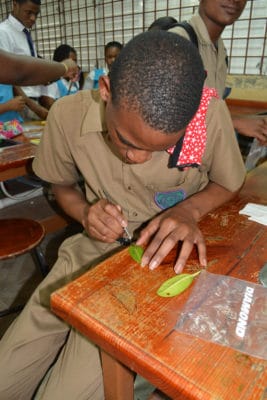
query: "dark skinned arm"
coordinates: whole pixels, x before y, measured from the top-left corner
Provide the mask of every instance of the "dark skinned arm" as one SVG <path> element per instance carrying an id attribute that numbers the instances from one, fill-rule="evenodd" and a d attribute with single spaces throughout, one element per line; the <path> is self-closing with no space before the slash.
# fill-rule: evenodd
<path id="1" fill-rule="evenodd" d="M 47 61 L 47 60 L 26 56 L 21 56 L 10 53 L 0 49 L 0 61 L 1 65 L 0 74 L 0 83 L 24 86 L 46 84 L 49 82 L 54 81 L 63 76 L 71 79 L 76 77 L 79 70 L 77 64 L 71 59 L 67 59 L 62 62 Z"/>

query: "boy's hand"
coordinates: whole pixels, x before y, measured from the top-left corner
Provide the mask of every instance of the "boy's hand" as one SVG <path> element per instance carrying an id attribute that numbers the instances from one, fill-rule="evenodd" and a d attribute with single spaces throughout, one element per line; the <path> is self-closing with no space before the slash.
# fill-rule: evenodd
<path id="1" fill-rule="evenodd" d="M 127 226 L 127 221 L 123 215 L 120 205 L 115 205 L 111 203 L 105 199 L 101 199 L 95 204 L 86 206 L 84 210 L 84 217 L 82 223 L 88 234 L 92 238 L 103 242 L 110 243 L 115 242 L 117 238 L 122 236 L 124 232 L 122 228 Z"/>
<path id="2" fill-rule="evenodd" d="M 194 245 L 198 247 L 199 261 L 202 266 L 207 266 L 206 255 L 206 248 L 204 239 L 202 234 L 198 227 L 197 223 L 187 210 L 177 206 L 167 210 L 156 217 L 148 224 L 146 228 L 142 230 L 140 237 L 136 243 L 138 245 L 148 244 L 142 258 L 141 266 L 146 266 L 148 265 L 150 269 L 155 269 L 179 241 L 183 242 L 180 253 L 174 267 L 174 269 L 177 274 L 181 273 L 192 250 Z"/>

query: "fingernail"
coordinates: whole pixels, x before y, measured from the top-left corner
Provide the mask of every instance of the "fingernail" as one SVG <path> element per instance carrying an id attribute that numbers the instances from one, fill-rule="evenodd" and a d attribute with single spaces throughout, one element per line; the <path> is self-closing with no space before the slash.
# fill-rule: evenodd
<path id="1" fill-rule="evenodd" d="M 183 266 L 180 262 L 179 264 L 175 266 L 174 270 L 176 274 L 180 274 L 181 273 L 183 269 Z"/>
<path id="2" fill-rule="evenodd" d="M 201 266 L 207 267 L 207 259 L 203 259 L 201 264 L 203 265 Z"/>
<path id="3" fill-rule="evenodd" d="M 128 227 L 127 226 L 127 222 L 123 220 L 122 219 L 121 226 L 124 228 Z"/>
<path id="4" fill-rule="evenodd" d="M 140 266 L 141 264 L 141 267 L 143 267 L 147 266 L 148 260 L 146 258 L 142 258 L 141 262 Z"/>
<path id="5" fill-rule="evenodd" d="M 152 261 L 149 265 L 149 269 L 151 270 L 155 269 L 158 265 L 159 264 L 155 261 Z"/>

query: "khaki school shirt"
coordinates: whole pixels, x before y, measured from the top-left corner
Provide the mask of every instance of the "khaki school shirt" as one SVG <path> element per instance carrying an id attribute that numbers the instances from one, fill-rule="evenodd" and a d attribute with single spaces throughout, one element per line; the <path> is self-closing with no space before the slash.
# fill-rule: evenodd
<path id="1" fill-rule="evenodd" d="M 143 164 L 131 165 L 125 163 L 114 154 L 110 146 L 105 125 L 104 104 L 100 99 L 98 91 L 81 91 L 76 94 L 59 99 L 50 110 L 43 136 L 33 163 L 34 172 L 45 181 L 60 185 L 71 185 L 79 181 L 79 174 L 83 175 L 87 199 L 90 204 L 107 193 L 116 204 L 120 204 L 129 222 L 130 232 L 163 210 L 185 199 L 204 188 L 210 180 L 232 191 L 237 190 L 243 183 L 245 171 L 243 163 L 233 130 L 231 119 L 227 108 L 222 100 L 212 98 L 207 115 L 207 143 L 202 164 L 199 168 L 191 168 L 181 171 L 176 168 L 168 168 L 169 155 L 166 151 L 154 152 L 151 159 Z"/>
<path id="2" fill-rule="evenodd" d="M 204 66 L 204 67 L 207 72 L 207 77 L 205 81 L 205 86 L 216 88 L 219 95 L 222 99 L 226 83 L 227 71 L 226 59 L 227 55 L 226 50 L 224 46 L 223 40 L 219 37 L 216 48 L 210 39 L 206 26 L 202 19 L 197 12 L 190 20 L 189 22 L 194 29 L 198 39 L 198 47 Z M 177 33 L 186 38 L 190 40 L 189 36 L 185 29 L 181 27 L 174 27 L 168 31 Z"/>

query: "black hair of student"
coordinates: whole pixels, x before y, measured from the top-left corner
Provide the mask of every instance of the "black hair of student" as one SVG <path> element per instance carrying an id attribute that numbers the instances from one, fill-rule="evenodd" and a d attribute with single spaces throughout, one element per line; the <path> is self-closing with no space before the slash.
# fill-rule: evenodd
<path id="1" fill-rule="evenodd" d="M 56 48 L 54 52 L 53 59 L 55 61 L 60 62 L 68 58 L 69 58 L 70 53 L 72 52 L 76 54 L 77 54 L 76 50 L 72 47 L 66 44 L 62 44 Z"/>
<path id="2" fill-rule="evenodd" d="M 167 30 L 171 29 L 173 25 L 175 25 L 178 21 L 174 18 L 169 16 L 165 16 L 157 19 L 149 26 L 148 30 Z"/>
<path id="3" fill-rule="evenodd" d="M 106 50 L 112 47 L 115 47 L 119 49 L 120 51 L 123 47 L 123 46 L 120 42 L 116 41 L 112 41 L 108 42 L 105 46 L 105 53 L 106 51 Z"/>
<path id="4" fill-rule="evenodd" d="M 191 42 L 177 34 L 161 30 L 152 30 L 140 34 L 128 42 L 124 47 L 114 62 L 110 74 L 110 88 L 113 107 L 121 108 L 138 113 L 146 124 L 155 129 L 168 134 L 176 133 L 187 126 L 199 107 L 204 82 L 206 75 L 201 58 L 197 49 Z"/>
<path id="5" fill-rule="evenodd" d="M 17 3 L 21 5 L 22 4 L 27 3 L 25 2 L 29 1 L 37 5 L 41 5 L 41 0 L 16 0 Z"/>

